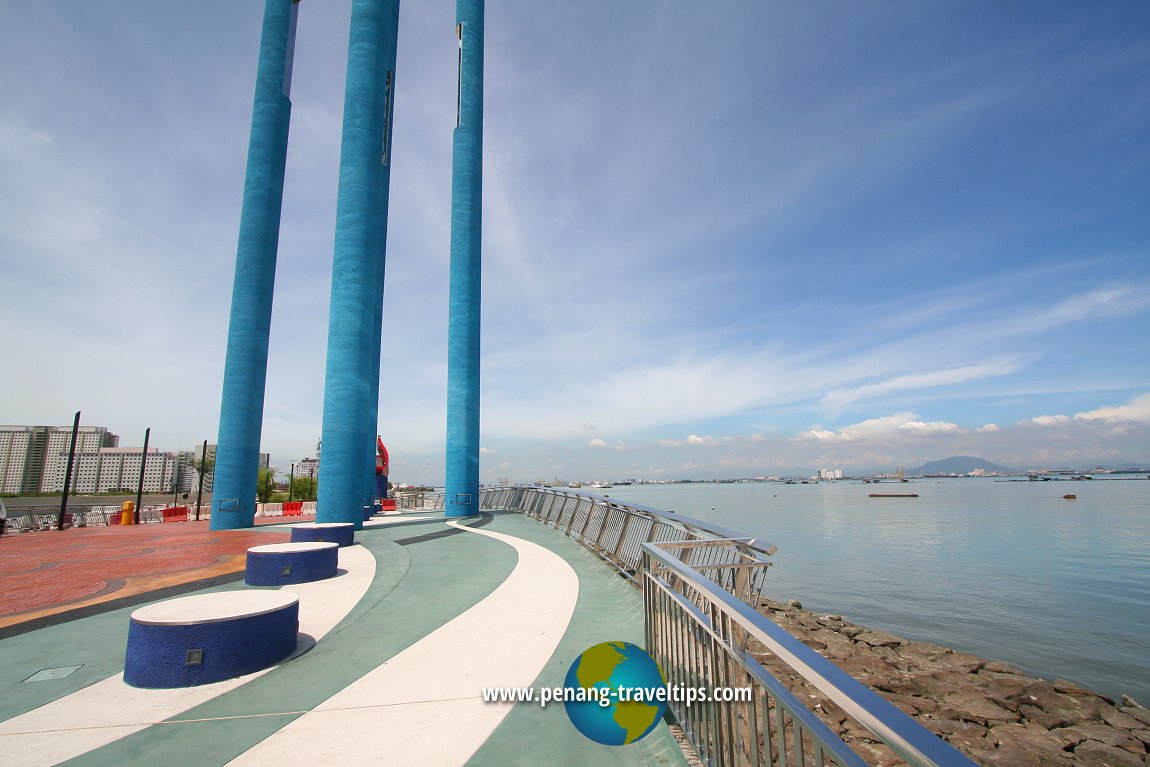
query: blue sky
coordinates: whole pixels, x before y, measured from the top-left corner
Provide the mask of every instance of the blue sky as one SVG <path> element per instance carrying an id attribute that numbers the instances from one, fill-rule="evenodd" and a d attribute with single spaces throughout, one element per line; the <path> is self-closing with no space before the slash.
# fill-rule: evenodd
<path id="1" fill-rule="evenodd" d="M 1009 4 L 986 2 L 587 2 L 490 2 L 487 9 L 485 155 L 482 479 L 720 477 L 907 465 L 963 453 L 1022 468 L 1150 461 L 1150 6 L 1143 2 Z M 154 446 L 182 450 L 215 435 L 262 2 L 83 2 L 0 3 L 0 423 L 67 423 L 75 409 L 136 445 L 149 425 Z M 443 474 L 451 146 L 455 93 L 454 2 L 408 0 L 401 11 L 379 425 L 398 481 L 440 482 Z M 313 454 L 320 427 L 349 2 L 303 0 L 292 89 L 293 108 L 263 436 L 277 466 Z"/>

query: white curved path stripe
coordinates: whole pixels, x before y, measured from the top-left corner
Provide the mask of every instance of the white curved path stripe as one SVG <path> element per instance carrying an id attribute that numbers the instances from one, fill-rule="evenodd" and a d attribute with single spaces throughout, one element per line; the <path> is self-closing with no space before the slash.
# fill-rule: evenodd
<path id="1" fill-rule="evenodd" d="M 483 600 L 229 763 L 236 766 L 288 764 L 385 764 L 445 767 L 463 764 L 481 746 L 513 707 L 509 704 L 483 703 L 480 691 L 485 687 L 530 687 L 553 654 L 570 621 L 578 595 L 578 577 L 566 561 L 545 548 L 519 538 L 448 522 L 452 526 L 507 543 L 518 551 L 518 564 L 505 582 Z"/>
<path id="2" fill-rule="evenodd" d="M 272 670 L 267 669 L 244 676 L 203 686 L 166 690 L 141 689 L 126 685 L 120 673 L 0 724 L 0 750 L 5 765 L 47 767 L 83 754 L 167 719 L 234 689 Z M 322 581 L 284 586 L 281 590 L 293 592 L 299 597 L 300 631 L 318 640 L 332 629 L 359 602 L 374 578 L 376 564 L 374 556 L 363 546 L 350 546 L 339 549 L 339 566 L 348 572 L 340 576 Z"/>
<path id="3" fill-rule="evenodd" d="M 418 521 L 438 518 L 441 519 L 442 511 L 436 513 L 435 518 L 431 514 L 415 515 L 406 515 L 374 517 L 364 522 L 363 526 L 367 528 L 374 527 L 379 527 L 402 522 Z"/>

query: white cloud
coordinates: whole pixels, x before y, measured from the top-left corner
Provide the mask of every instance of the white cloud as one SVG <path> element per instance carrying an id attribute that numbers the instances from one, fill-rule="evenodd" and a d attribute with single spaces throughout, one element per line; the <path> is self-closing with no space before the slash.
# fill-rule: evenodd
<path id="1" fill-rule="evenodd" d="M 903 424 L 898 427 L 901 431 L 916 433 L 952 433 L 958 431 L 959 428 L 957 424 L 948 422 L 932 422 L 910 421 Z"/>
<path id="2" fill-rule="evenodd" d="M 1062 415 L 1040 415 L 1022 423 L 1033 423 L 1042 426 L 1048 426 L 1066 423 L 1071 420 L 1068 416 Z"/>
<path id="3" fill-rule="evenodd" d="M 901 435 L 953 434 L 960 431 L 960 427 L 955 423 L 939 421 L 925 422 L 912 413 L 901 413 L 872 419 L 845 426 L 836 431 L 817 428 L 801 433 L 798 438 L 828 443 L 847 443 L 868 440 L 887 440 L 897 438 Z"/>
<path id="4" fill-rule="evenodd" d="M 479 451 L 481 455 L 494 455 L 497 451 L 494 449 L 484 447 L 480 447 Z"/>
<path id="5" fill-rule="evenodd" d="M 1125 405 L 1101 407 L 1094 410 L 1076 414 L 1075 418 L 1079 419 L 1100 420 L 1120 420 L 1144 422 L 1150 422 L 1150 393 L 1145 393 L 1134 398 Z"/>
<path id="6" fill-rule="evenodd" d="M 913 413 L 898 413 L 888 416 L 868 419 L 861 422 L 843 427 L 841 431 L 847 434 L 858 436 L 870 436 L 895 432 L 907 423 L 918 420 L 918 415 Z"/>
<path id="7" fill-rule="evenodd" d="M 603 440 L 599 438 L 594 438 L 587 443 L 587 447 L 593 449 L 602 449 L 607 447 L 607 443 Z"/>
<path id="8" fill-rule="evenodd" d="M 817 441 L 828 442 L 849 442 L 859 440 L 859 436 L 846 433 L 842 433 L 828 430 L 820 430 L 816 429 L 805 432 L 798 438 L 810 438 Z"/>
<path id="9" fill-rule="evenodd" d="M 993 423 L 988 423 L 974 430 L 978 433 L 995 433 L 1001 431 L 1000 427 Z"/>
<path id="10" fill-rule="evenodd" d="M 708 435 L 701 436 L 695 434 L 691 434 L 682 439 L 666 439 L 660 440 L 658 444 L 663 447 L 672 448 L 676 448 L 686 446 L 714 446 L 724 442 L 729 442 L 734 441 L 739 438 L 731 436 L 726 436 L 720 439 L 715 438 Z"/>

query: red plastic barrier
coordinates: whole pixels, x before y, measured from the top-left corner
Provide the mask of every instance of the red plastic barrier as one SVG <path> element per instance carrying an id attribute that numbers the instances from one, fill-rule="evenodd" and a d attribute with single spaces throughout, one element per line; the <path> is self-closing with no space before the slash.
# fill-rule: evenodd
<path id="1" fill-rule="evenodd" d="M 297 516 L 302 515 L 303 505 L 303 501 L 295 501 L 291 502 L 284 502 L 282 505 L 284 516 Z"/>
<path id="2" fill-rule="evenodd" d="M 382 511 L 396 511 L 396 499 L 382 499 L 381 503 L 383 503 L 381 507 Z"/>
<path id="3" fill-rule="evenodd" d="M 161 510 L 162 521 L 165 523 L 170 522 L 184 522 L 188 521 L 188 508 L 182 506 L 166 508 Z"/>

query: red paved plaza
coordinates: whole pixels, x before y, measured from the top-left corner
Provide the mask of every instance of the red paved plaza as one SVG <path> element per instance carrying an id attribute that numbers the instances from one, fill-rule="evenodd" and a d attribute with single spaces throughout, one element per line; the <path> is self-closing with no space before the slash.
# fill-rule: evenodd
<path id="1" fill-rule="evenodd" d="M 249 546 L 288 541 L 291 536 L 287 532 L 211 531 L 207 521 L 115 527 L 70 528 L 65 530 L 8 534 L 0 537 L 0 628 L 60 612 L 159 589 L 243 571 Z M 282 522 L 279 517 L 267 522 Z"/>

